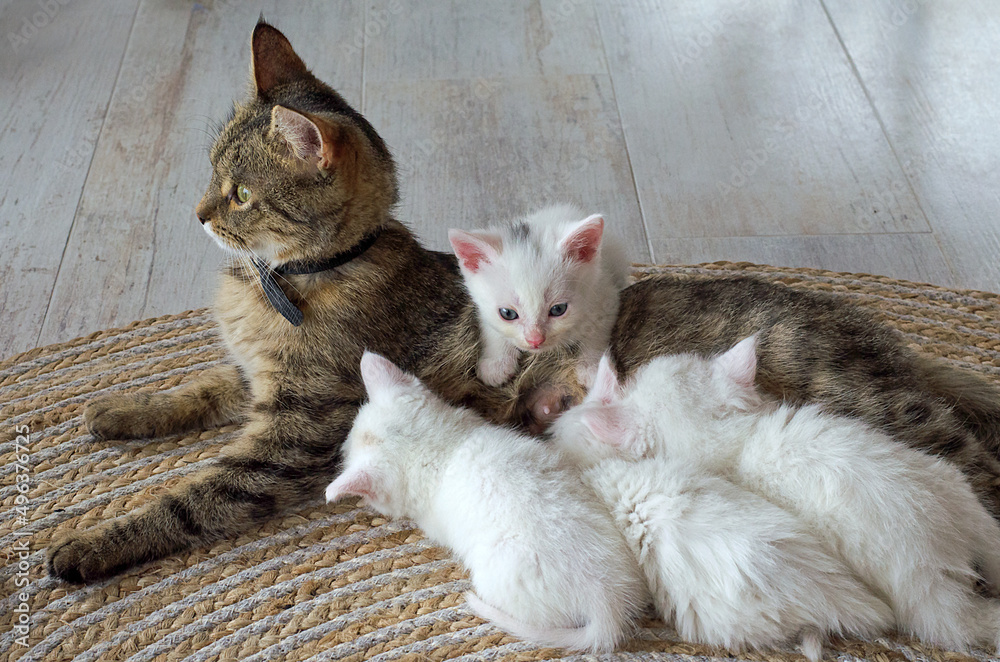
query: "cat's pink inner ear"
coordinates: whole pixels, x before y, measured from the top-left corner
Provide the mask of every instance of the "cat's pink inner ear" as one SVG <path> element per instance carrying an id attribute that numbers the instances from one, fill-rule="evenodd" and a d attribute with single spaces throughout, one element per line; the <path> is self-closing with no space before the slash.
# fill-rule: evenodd
<path id="1" fill-rule="evenodd" d="M 718 356 L 714 361 L 716 368 L 730 380 L 742 388 L 754 388 L 757 365 L 757 339 L 755 335 L 744 339 L 739 342 L 726 352 Z"/>
<path id="2" fill-rule="evenodd" d="M 571 260 L 584 263 L 591 262 L 598 254 L 603 233 L 604 219 L 599 215 L 593 215 L 573 226 L 562 240 L 560 246 L 561 251 Z"/>
<path id="3" fill-rule="evenodd" d="M 317 162 L 324 156 L 324 143 L 320 129 L 314 122 L 304 115 L 276 104 L 272 109 L 271 122 L 271 131 L 285 141 L 295 156 L 302 160 L 312 160 Z"/>
<path id="4" fill-rule="evenodd" d="M 620 397 L 620 386 L 618 378 L 609 356 L 606 352 L 602 357 L 591 390 L 588 392 L 587 399 L 595 399 L 605 403 L 610 403 L 616 400 Z"/>
<path id="5" fill-rule="evenodd" d="M 449 229 L 449 240 L 455 253 L 465 269 L 472 273 L 477 273 L 483 264 L 491 263 L 498 255 L 497 243 L 500 238 L 488 236 L 484 233 L 475 234 L 471 232 L 455 229 Z"/>
<path id="6" fill-rule="evenodd" d="M 378 498 L 377 482 L 370 471 L 360 468 L 349 468 L 329 485 L 326 491 L 326 502 L 334 502 L 349 496 L 358 496 L 373 500 Z"/>
<path id="7" fill-rule="evenodd" d="M 275 86 L 294 81 L 309 74 L 308 69 L 293 49 L 289 41 L 279 30 L 264 22 L 258 22 L 252 34 L 252 47 L 251 72 L 258 95 L 266 96 Z"/>
<path id="8" fill-rule="evenodd" d="M 360 367 L 361 376 L 370 399 L 374 399 L 386 391 L 402 386 L 412 386 L 418 383 L 417 378 L 405 372 L 388 359 L 376 353 L 367 351 L 362 356 Z"/>

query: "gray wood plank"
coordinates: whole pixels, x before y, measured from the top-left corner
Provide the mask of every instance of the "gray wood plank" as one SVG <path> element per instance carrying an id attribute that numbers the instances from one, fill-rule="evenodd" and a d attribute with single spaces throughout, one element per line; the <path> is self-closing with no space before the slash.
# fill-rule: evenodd
<path id="1" fill-rule="evenodd" d="M 951 271 L 934 237 L 929 233 L 864 235 L 835 235 L 804 237 L 749 237 L 681 238 L 664 241 L 659 248 L 659 260 L 672 264 L 694 264 L 723 260 L 735 262 L 748 262 L 786 267 L 805 267 L 841 272 L 867 273 L 944 286 L 959 287 L 959 283 Z"/>
<path id="2" fill-rule="evenodd" d="M 827 0 L 825 4 L 859 72 L 904 170 L 892 183 L 893 189 L 913 188 L 960 286 L 1000 292 L 1000 111 L 1000 42 L 1000 5 L 990 0 L 941 0 L 933 3 L 876 1 L 868 4 Z"/>
<path id="3" fill-rule="evenodd" d="M 444 0 L 417 4 L 398 0 L 377 0 L 369 4 L 364 31 L 365 79 L 371 81 L 461 78 L 595 73 L 602 74 L 607 72 L 599 30 L 591 0 L 510 0 L 503 2 L 470 2 L 463 0 Z M 358 52 L 358 39 L 342 47 L 345 55 Z"/>
<path id="4" fill-rule="evenodd" d="M 589 212 L 605 212 L 609 230 L 621 238 L 635 261 L 647 261 L 650 257 L 631 178 L 622 135 L 608 77 L 579 75 L 498 79 L 401 81 L 367 84 L 367 116 L 392 147 L 400 166 L 403 195 L 398 217 L 409 223 L 429 247 L 448 251 L 447 228 L 479 228 L 557 202 L 573 202 Z"/>
<path id="5" fill-rule="evenodd" d="M 667 241 L 679 237 L 807 235 L 928 231 L 928 225 L 911 190 L 895 191 L 889 205 L 872 194 L 887 188 L 903 174 L 819 2 L 760 4 L 736 0 L 705 3 L 698 0 L 635 0 L 627 2 L 598 4 L 598 13 L 639 196 L 657 260 Z"/>
<path id="6" fill-rule="evenodd" d="M 0 15 L 0 83 L 4 100 L 0 130 L 0 168 L 5 180 L 0 190 L 0 242 L 4 258 L 0 264 L 0 357 L 35 347 L 77 207 L 135 15 L 137 2 L 120 2 L 107 6 L 95 0 L 83 0 L 64 6 L 57 3 L 47 11 L 35 3 L 8 4 Z"/>
<path id="7" fill-rule="evenodd" d="M 234 98 L 245 94 L 249 64 L 249 37 L 260 10 L 287 34 L 303 58 L 323 80 L 340 87 L 350 101 L 359 102 L 361 81 L 361 61 L 342 63 L 335 57 L 337 44 L 361 23 L 362 11 L 358 3 L 298 2 L 293 11 L 275 1 L 249 7 L 228 2 L 192 6 L 186 3 L 166 3 L 143 1 L 85 189 L 40 342 L 52 342 L 127 321 L 206 305 L 211 299 L 222 254 L 197 225 L 192 210 L 204 191 L 210 171 L 206 150 L 212 139 L 205 132 L 211 124 L 224 118 Z"/>

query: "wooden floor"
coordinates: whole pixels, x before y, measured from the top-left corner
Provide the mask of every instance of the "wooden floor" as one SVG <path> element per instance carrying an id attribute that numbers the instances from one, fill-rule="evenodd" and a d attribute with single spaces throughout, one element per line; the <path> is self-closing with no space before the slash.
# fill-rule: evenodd
<path id="1" fill-rule="evenodd" d="M 432 247 L 445 249 L 447 228 L 477 226 L 562 199 L 605 213 L 638 262 L 691 263 L 723 259 L 873 273 L 949 286 L 1000 291 L 1000 6 L 995 0 L 816 0 L 761 2 L 750 0 L 505 0 L 501 2 L 380 0 L 376 2 L 190 2 L 171 0 L 0 0 L 0 75 L 4 114 L 0 132 L 0 283 L 0 356 L 141 318 L 209 304 L 221 253 L 199 228 L 192 211 L 208 182 L 210 129 L 246 89 L 250 32 L 260 11 L 286 33 L 311 69 L 362 110 L 386 139 L 400 163 L 404 197 L 398 213 Z"/>

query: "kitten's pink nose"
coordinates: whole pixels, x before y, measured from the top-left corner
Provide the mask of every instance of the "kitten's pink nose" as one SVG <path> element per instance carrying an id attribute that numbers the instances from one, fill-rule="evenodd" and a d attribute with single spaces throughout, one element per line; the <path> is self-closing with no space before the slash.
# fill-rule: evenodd
<path id="1" fill-rule="evenodd" d="M 534 330 L 525 334 L 525 341 L 534 349 L 538 348 L 545 342 L 545 336 L 541 331 Z"/>

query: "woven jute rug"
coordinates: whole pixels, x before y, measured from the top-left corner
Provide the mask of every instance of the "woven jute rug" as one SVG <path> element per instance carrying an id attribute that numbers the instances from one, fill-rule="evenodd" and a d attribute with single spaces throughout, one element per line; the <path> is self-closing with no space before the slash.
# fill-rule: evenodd
<path id="1" fill-rule="evenodd" d="M 470 614 L 460 594 L 470 586 L 463 569 L 407 522 L 389 522 L 352 502 L 331 506 L 316 502 L 242 536 L 159 561 L 96 585 L 72 586 L 45 576 L 44 551 L 57 527 L 89 527 L 132 511 L 211 461 L 238 431 L 232 426 L 146 441 L 100 442 L 86 432 L 82 419 L 83 405 L 96 396 L 108 392 L 170 389 L 224 358 L 223 349 L 207 310 L 141 321 L 58 345 L 35 349 L 0 363 L 0 474 L 0 548 L 5 558 L 0 581 L 0 660 L 296 660 L 492 660 L 595 659 L 523 644 Z M 638 274 L 664 271 L 688 276 L 751 274 L 795 288 L 832 292 L 876 311 L 916 349 L 1000 380 L 1000 295 L 952 290 L 877 277 L 715 262 L 697 267 L 648 267 Z M 664 625 L 649 620 L 637 641 L 606 660 L 803 659 L 792 650 L 737 655 L 680 642 Z M 890 637 L 869 642 L 834 641 L 827 655 L 847 660 L 987 660 L 985 651 L 973 656 L 942 652 L 902 638 Z"/>

